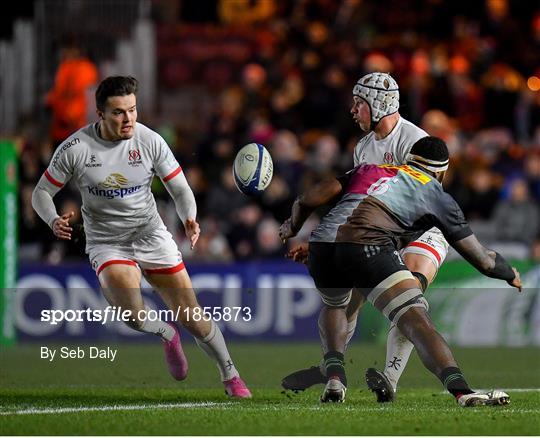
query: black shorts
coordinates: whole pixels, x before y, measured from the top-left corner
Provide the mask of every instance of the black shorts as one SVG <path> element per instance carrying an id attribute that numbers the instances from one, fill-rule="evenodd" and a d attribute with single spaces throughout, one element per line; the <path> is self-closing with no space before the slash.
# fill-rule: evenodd
<path id="1" fill-rule="evenodd" d="M 382 282 L 397 272 L 408 270 L 397 250 L 391 246 L 379 246 L 350 243 L 309 242 L 309 271 L 314 280 L 316 286 L 323 296 L 323 302 L 325 298 L 334 299 L 344 297 L 352 287 L 359 289 L 367 299 L 371 291 Z"/>

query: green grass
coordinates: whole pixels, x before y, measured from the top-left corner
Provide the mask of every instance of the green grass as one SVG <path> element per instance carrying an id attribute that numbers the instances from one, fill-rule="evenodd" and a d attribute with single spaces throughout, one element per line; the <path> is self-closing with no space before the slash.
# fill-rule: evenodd
<path id="1" fill-rule="evenodd" d="M 56 359 L 52 364 L 39 358 L 40 345 L 24 345 L 0 350 L 0 434 L 7 435 L 537 435 L 540 431 L 540 391 L 510 391 L 511 404 L 503 407 L 459 408 L 451 396 L 442 392 L 441 383 L 426 371 L 414 355 L 402 378 L 397 402 L 379 406 L 363 382 L 363 372 L 367 366 L 380 366 L 384 358 L 384 346 L 354 344 L 347 355 L 348 390 L 346 403 L 338 405 L 322 405 L 318 400 L 322 386 L 297 394 L 282 391 L 279 384 L 282 377 L 292 371 L 316 362 L 319 352 L 317 344 L 231 344 L 231 352 L 242 375 L 252 390 L 254 398 L 246 401 L 232 401 L 224 395 L 215 366 L 192 343 L 184 346 L 190 362 L 190 375 L 185 382 L 175 382 L 167 374 L 159 345 L 108 345 L 119 349 L 114 363 L 95 359 Z M 530 348 L 454 349 L 455 355 L 471 384 L 477 388 L 540 388 L 540 350 Z"/>

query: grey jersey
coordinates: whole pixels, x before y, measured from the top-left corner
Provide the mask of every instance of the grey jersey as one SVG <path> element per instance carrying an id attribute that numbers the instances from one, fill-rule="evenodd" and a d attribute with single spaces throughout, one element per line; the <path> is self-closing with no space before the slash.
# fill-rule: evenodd
<path id="1" fill-rule="evenodd" d="M 439 228 L 450 243 L 460 240 L 472 234 L 461 210 L 454 199 L 443 190 L 442 186 L 437 180 L 420 169 L 406 165 L 396 166 L 395 165 L 360 165 L 339 179 L 343 187 L 343 195 L 329 213 L 324 216 L 316 229 L 312 232 L 310 242 L 345 242 L 379 246 L 388 245 L 401 249 L 417 238 L 423 233 L 435 226 Z"/>
<path id="2" fill-rule="evenodd" d="M 379 141 L 375 137 L 375 133 L 372 131 L 358 141 L 354 151 L 354 167 L 363 164 L 391 164 L 398 165 L 405 164 L 407 155 L 415 142 L 421 138 L 428 136 L 426 132 L 412 123 L 400 117 L 396 125 L 389 135 Z"/>
<path id="3" fill-rule="evenodd" d="M 140 123 L 136 123 L 134 136 L 130 139 L 112 142 L 101 139 L 98 135 L 97 124 L 87 125 L 76 132 L 58 147 L 45 174 L 49 182 L 61 188 L 72 179 L 82 195 L 82 212 L 88 244 L 125 242 L 134 237 L 165 226 L 158 213 L 151 189 L 151 183 L 155 174 L 166 181 L 179 174 L 182 170 L 167 144 L 160 135 Z"/>

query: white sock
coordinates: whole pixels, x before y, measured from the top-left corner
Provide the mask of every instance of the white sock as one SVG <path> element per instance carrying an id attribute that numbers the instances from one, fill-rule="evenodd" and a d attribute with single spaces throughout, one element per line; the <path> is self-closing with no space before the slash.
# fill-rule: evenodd
<path id="1" fill-rule="evenodd" d="M 174 337 L 175 331 L 170 325 L 165 322 L 160 320 L 154 321 L 147 318 L 143 321 L 141 327 L 137 330 L 139 331 L 154 334 L 159 336 L 163 339 L 169 341 Z M 145 306 L 146 311 L 148 316 L 148 311 L 151 310 L 148 306 Z"/>
<path id="2" fill-rule="evenodd" d="M 395 324 L 391 324 L 387 339 L 387 346 L 386 363 L 384 373 L 387 377 L 392 385 L 395 392 L 399 379 L 408 361 L 414 346 L 401 332 Z"/>
<path id="3" fill-rule="evenodd" d="M 211 320 L 211 324 L 212 324 L 210 333 L 203 339 L 194 338 L 197 344 L 209 357 L 215 361 L 220 373 L 221 379 L 223 381 L 229 380 L 235 377 L 239 376 L 239 374 L 233 363 L 229 353 L 222 333 L 218 326 Z"/>

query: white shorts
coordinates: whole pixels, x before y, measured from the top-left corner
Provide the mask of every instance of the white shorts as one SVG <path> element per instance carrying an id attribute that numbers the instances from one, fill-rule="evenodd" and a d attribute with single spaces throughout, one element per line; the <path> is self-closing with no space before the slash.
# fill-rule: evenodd
<path id="1" fill-rule="evenodd" d="M 432 228 L 426 232 L 417 240 L 411 243 L 400 252 L 403 255 L 408 253 L 419 254 L 429 258 L 434 264 L 438 271 L 445 259 L 448 253 L 449 245 L 445 239 L 444 236 L 440 230 L 436 228 Z"/>
<path id="2" fill-rule="evenodd" d="M 109 244 L 98 244 L 87 248 L 91 265 L 98 276 L 104 268 L 113 264 L 125 264 L 139 267 L 146 274 L 172 274 L 180 271 L 185 268 L 181 254 L 171 234 L 165 229 L 158 229 L 150 233 L 129 243 L 122 243 L 117 245 Z"/>

